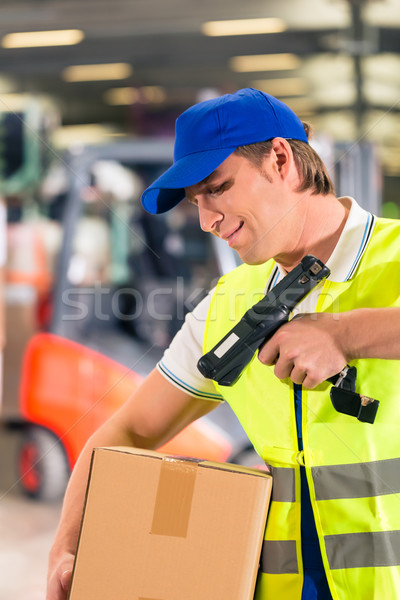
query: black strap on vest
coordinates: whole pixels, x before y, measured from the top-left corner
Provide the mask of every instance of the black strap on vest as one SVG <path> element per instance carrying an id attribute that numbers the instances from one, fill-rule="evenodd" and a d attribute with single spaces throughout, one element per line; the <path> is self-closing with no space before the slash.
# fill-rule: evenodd
<path id="1" fill-rule="evenodd" d="M 369 397 L 361 395 L 355 392 L 356 386 L 356 382 L 357 372 L 355 367 L 346 366 L 339 374 L 328 380 L 334 384 L 330 391 L 330 395 L 332 403 L 336 411 L 340 413 L 355 417 L 362 422 L 373 424 L 376 416 L 379 405 L 379 401 Z"/>

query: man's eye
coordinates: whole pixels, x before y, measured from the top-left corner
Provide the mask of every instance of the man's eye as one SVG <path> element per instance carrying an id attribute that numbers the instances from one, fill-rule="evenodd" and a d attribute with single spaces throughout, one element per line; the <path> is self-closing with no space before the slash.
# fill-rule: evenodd
<path id="1" fill-rule="evenodd" d="M 213 195 L 217 195 L 223 192 L 224 188 L 224 186 L 223 184 L 219 186 L 214 188 L 210 189 L 210 194 Z"/>

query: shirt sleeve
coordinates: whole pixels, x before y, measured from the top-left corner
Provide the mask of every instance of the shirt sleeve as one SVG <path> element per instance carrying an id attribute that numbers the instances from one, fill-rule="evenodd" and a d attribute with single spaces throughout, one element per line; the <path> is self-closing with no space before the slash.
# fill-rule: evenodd
<path id="1" fill-rule="evenodd" d="M 183 325 L 174 338 L 157 366 L 158 370 L 173 384 L 192 396 L 213 401 L 222 401 L 223 397 L 218 393 L 212 381 L 204 377 L 197 368 L 197 363 L 203 352 L 202 346 L 203 342 L 206 320 L 214 288 L 186 317 Z"/>

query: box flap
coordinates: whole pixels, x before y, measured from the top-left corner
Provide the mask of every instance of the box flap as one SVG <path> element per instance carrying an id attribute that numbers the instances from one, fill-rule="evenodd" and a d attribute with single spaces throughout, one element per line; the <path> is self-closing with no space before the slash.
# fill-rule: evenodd
<path id="1" fill-rule="evenodd" d="M 111 447 L 99 447 L 94 449 L 93 452 L 102 451 L 112 451 L 126 453 L 141 456 L 145 456 L 161 460 L 181 461 L 185 461 L 198 464 L 203 468 L 207 468 L 233 472 L 238 472 L 258 477 L 272 477 L 271 473 L 259 469 L 231 463 L 218 463 L 211 461 L 179 455 L 170 455 L 147 449 L 143 449 L 126 446 L 113 446 Z"/>

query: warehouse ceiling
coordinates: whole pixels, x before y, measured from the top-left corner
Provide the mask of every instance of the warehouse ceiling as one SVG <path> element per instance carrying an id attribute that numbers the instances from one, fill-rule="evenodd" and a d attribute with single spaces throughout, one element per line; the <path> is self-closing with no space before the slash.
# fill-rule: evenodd
<path id="1" fill-rule="evenodd" d="M 400 168 L 400 0 L 215 0 L 1 0 L 0 10 L 0 101 L 4 107 L 11 106 L 14 94 L 33 93 L 50 98 L 58 106 L 64 126 L 106 124 L 110 133 L 148 134 L 169 132 L 177 114 L 189 105 L 201 99 L 247 86 L 259 87 L 283 99 L 301 116 L 312 122 L 316 129 L 340 140 L 368 139 L 378 142 L 388 172 Z M 79 29 L 81 39 L 76 45 L 20 48 L 5 47 L 8 33 L 56 30 Z M 204 34 L 203 25 L 208 21 L 278 18 L 278 32 L 241 35 L 212 36 Z M 70 66 L 113 63 L 114 80 L 75 81 Z M 265 58 L 266 62 L 246 66 L 241 58 L 255 55 L 282 55 Z"/>

